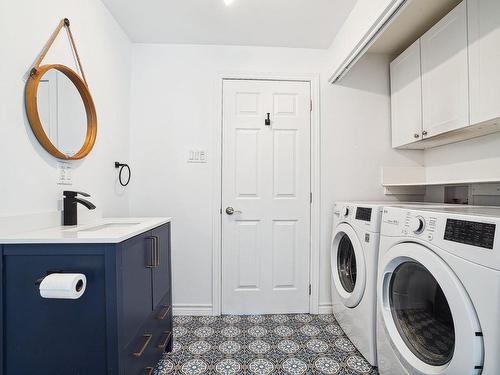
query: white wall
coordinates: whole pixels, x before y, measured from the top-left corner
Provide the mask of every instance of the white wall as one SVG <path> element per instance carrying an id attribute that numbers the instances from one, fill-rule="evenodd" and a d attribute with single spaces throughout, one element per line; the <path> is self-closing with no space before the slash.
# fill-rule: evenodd
<path id="1" fill-rule="evenodd" d="M 385 197 L 381 182 L 381 166 L 420 166 L 423 162 L 423 154 L 418 151 L 400 151 L 391 149 L 389 66 L 390 57 L 385 55 L 369 54 L 363 57 L 344 78 L 340 84 L 332 85 L 327 83 L 323 91 L 322 105 L 327 108 L 323 111 L 322 124 L 322 197 L 323 207 L 321 228 L 322 236 L 320 264 L 321 272 L 320 305 L 328 305 L 330 301 L 330 264 L 329 257 L 332 222 L 332 202 L 339 200 L 383 200 L 399 198 L 409 200 L 414 200 L 422 197 Z"/>
<path id="2" fill-rule="evenodd" d="M 105 215 L 125 215 L 128 211 L 128 203 L 125 191 L 116 187 L 116 172 L 113 165 L 114 160 L 127 160 L 128 156 L 131 45 L 126 36 L 103 5 L 100 0 L 49 0 L 45 1 L 21 0 L 0 0 L 0 43 L 1 47 L 0 78 L 0 157 L 1 163 L 0 186 L 0 215 L 9 215 L 55 211 L 63 189 L 57 185 L 57 161 L 40 147 L 33 135 L 26 118 L 23 99 L 26 74 L 60 20 L 65 17 L 70 19 L 73 32 L 97 110 L 98 120 L 98 134 L 95 148 L 89 156 L 82 161 L 72 162 L 74 184 L 69 188 L 92 193 L 92 199 Z M 64 29 L 54 48 L 44 62 L 66 64 L 76 69 Z"/>
<path id="3" fill-rule="evenodd" d="M 176 307 L 210 309 L 212 304 L 212 211 L 220 209 L 212 205 L 213 162 L 210 158 L 215 152 L 210 148 L 215 129 L 221 125 L 216 123 L 216 75 L 222 72 L 324 73 L 327 69 L 328 51 L 275 48 L 160 45 L 134 45 L 133 53 L 131 117 L 131 158 L 134 176 L 131 188 L 130 207 L 131 215 L 170 215 L 174 217 L 173 232 L 174 303 Z M 364 58 L 339 87 L 326 83 L 326 75 L 321 74 L 322 140 L 322 198 L 323 206 L 321 232 L 321 303 L 325 305 L 330 303 L 329 290 L 328 255 L 330 231 L 330 209 L 335 199 L 384 199 L 380 173 L 381 165 L 417 165 L 422 161 L 419 153 L 394 151 L 390 148 L 388 62 L 388 57 L 375 55 Z M 188 148 L 208 149 L 209 164 L 188 164 L 186 160 Z"/>
<path id="4" fill-rule="evenodd" d="M 174 303 L 179 307 L 205 307 L 210 309 L 212 304 L 212 210 L 219 211 L 212 203 L 213 162 L 211 158 L 215 153 L 211 147 L 216 125 L 216 77 L 219 73 L 232 72 L 319 73 L 324 65 L 325 51 L 279 48 L 161 45 L 134 45 L 132 85 L 131 136 L 131 157 L 134 176 L 131 191 L 131 214 L 136 215 L 170 215 L 174 217 L 172 238 L 173 248 Z M 189 148 L 208 150 L 209 164 L 190 164 L 186 162 Z"/>

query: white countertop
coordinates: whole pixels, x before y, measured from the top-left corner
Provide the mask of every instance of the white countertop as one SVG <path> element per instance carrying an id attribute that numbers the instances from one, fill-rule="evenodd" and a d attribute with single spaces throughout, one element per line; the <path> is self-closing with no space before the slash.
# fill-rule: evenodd
<path id="1" fill-rule="evenodd" d="M 33 244 L 52 243 L 56 244 L 99 243 L 119 243 L 140 234 L 162 225 L 171 221 L 171 217 L 165 218 L 106 218 L 82 225 L 72 226 L 60 226 L 32 231 L 22 232 L 11 235 L 0 236 L 0 244 Z"/>

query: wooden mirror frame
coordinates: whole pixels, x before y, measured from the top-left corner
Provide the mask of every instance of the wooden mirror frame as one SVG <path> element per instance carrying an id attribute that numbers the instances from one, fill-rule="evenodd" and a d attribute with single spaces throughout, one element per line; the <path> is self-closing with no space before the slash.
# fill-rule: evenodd
<path id="1" fill-rule="evenodd" d="M 33 68 L 26 85 L 25 94 L 25 103 L 28 120 L 35 136 L 44 149 L 50 153 L 54 157 L 65 160 L 78 160 L 83 158 L 88 155 L 94 146 L 97 134 L 97 118 L 95 106 L 89 90 L 86 84 L 76 72 L 67 66 L 59 64 L 49 64 Z M 43 127 L 38 111 L 38 107 L 37 94 L 40 81 L 43 75 L 51 69 L 56 69 L 62 73 L 71 80 L 77 89 L 82 99 L 86 111 L 87 121 L 87 130 L 84 143 L 79 151 L 75 154 L 71 156 L 66 155 L 57 149 L 53 144 L 47 135 Z"/>

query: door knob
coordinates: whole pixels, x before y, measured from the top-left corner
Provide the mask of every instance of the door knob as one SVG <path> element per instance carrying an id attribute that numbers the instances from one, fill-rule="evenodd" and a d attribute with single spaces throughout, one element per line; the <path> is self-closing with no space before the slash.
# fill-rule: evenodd
<path id="1" fill-rule="evenodd" d="M 233 215 L 235 213 L 242 213 L 242 211 L 234 210 L 234 208 L 230 206 L 228 206 L 225 211 L 227 215 Z"/>

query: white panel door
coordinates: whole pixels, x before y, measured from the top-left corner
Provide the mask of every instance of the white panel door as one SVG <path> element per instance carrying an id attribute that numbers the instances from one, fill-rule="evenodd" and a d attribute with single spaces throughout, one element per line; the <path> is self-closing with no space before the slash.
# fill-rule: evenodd
<path id="1" fill-rule="evenodd" d="M 471 124 L 476 124 L 500 117 L 500 71 L 499 67 L 500 57 L 500 0 L 468 0 L 469 53 L 470 83 L 470 100 Z"/>
<path id="2" fill-rule="evenodd" d="M 421 69 L 420 46 L 420 40 L 418 40 L 406 50 L 390 64 L 391 98 L 392 147 L 399 147 L 417 141 L 421 138 L 422 128 L 422 92 Z"/>
<path id="3" fill-rule="evenodd" d="M 273 313 L 309 312 L 310 199 L 310 84 L 305 82 L 241 80 L 225 80 L 223 86 L 222 230 L 222 312 L 230 314 Z M 269 114 L 270 125 L 264 124 Z"/>
<path id="4" fill-rule="evenodd" d="M 453 130 L 469 126 L 469 111 L 467 39 L 467 20 L 466 1 L 463 1 L 425 34 L 421 37 L 423 108 L 423 130 L 424 138 L 429 137 Z"/>

